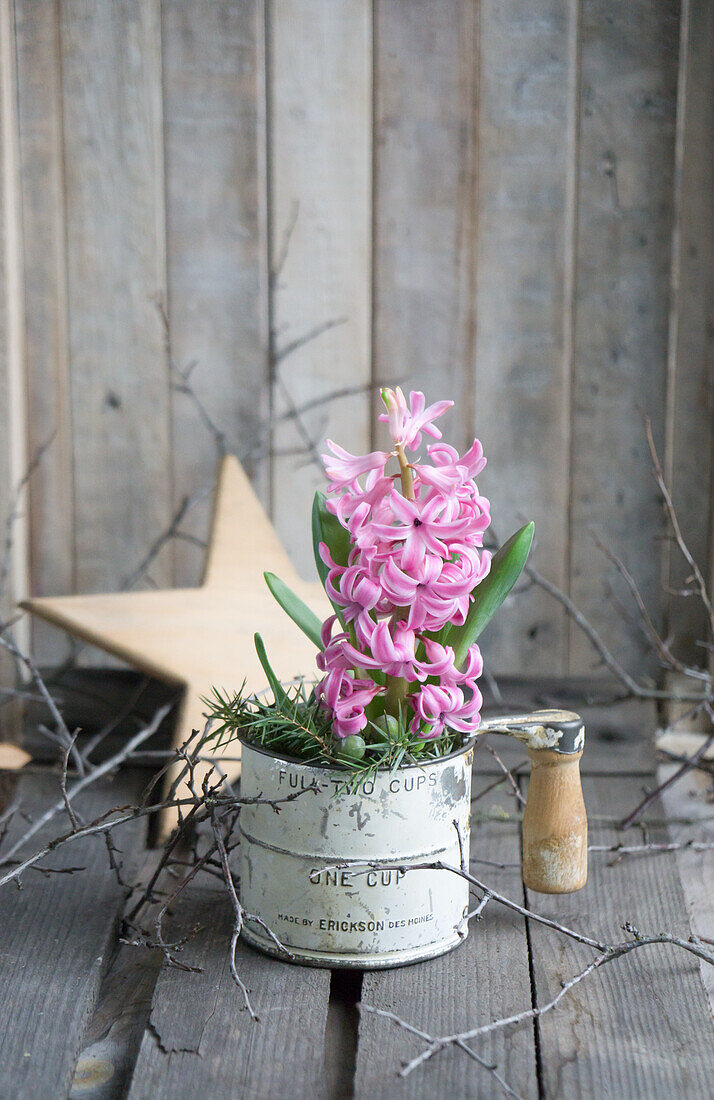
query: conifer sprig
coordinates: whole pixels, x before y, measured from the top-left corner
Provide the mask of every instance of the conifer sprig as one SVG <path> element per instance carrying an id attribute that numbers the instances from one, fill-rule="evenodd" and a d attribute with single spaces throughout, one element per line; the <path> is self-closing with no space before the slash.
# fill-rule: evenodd
<path id="1" fill-rule="evenodd" d="M 333 736 L 329 714 L 315 697 L 314 686 L 300 680 L 286 687 L 282 685 L 279 694 L 271 699 L 245 693 L 245 683 L 237 693 L 214 688 L 211 696 L 204 699 L 213 722 L 204 742 L 218 748 L 236 739 L 305 764 L 328 766 L 345 770 L 345 789 L 354 789 L 381 769 L 393 771 L 401 766 L 424 763 L 448 754 L 463 745 L 463 735 L 449 730 L 439 739 L 425 740 L 409 730 L 407 713 L 385 717 L 369 723 L 361 741 L 359 757 L 350 756 L 346 751 L 345 739 Z"/>

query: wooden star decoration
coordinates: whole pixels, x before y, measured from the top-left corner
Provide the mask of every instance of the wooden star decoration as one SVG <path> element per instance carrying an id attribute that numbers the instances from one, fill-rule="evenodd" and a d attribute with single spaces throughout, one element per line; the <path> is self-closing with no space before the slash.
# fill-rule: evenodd
<path id="1" fill-rule="evenodd" d="M 265 688 L 265 676 L 255 653 L 254 632 L 262 634 L 271 663 L 279 678 L 286 680 L 300 674 L 312 675 L 315 669 L 315 648 L 279 607 L 267 587 L 262 573 L 268 570 L 277 574 L 323 619 L 332 612 L 320 583 L 311 584 L 300 579 L 236 457 L 224 457 L 218 479 L 203 581 L 199 588 L 131 592 L 29 599 L 20 606 L 161 680 L 185 687 L 175 729 L 174 747 L 182 746 L 194 729 L 204 730 L 206 705 L 201 701 L 215 687 L 237 691 L 245 681 L 248 692 Z M 220 764 L 229 781 L 240 774 L 240 764 L 233 759 Z M 239 746 L 234 741 L 215 754 L 238 758 Z M 174 825 L 177 814 L 167 812 L 161 824 L 164 833 Z M 210 766 L 207 762 L 196 769 L 195 781 L 198 787 Z M 188 794 L 186 787 L 178 787 L 177 798 Z"/>

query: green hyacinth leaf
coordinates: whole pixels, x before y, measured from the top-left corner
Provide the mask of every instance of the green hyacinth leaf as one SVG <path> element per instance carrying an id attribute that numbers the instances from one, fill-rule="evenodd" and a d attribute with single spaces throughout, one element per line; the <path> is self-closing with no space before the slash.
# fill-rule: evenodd
<path id="1" fill-rule="evenodd" d="M 526 563 L 534 535 L 534 523 L 530 522 L 513 534 L 493 556 L 489 573 L 476 587 L 466 621 L 462 626 L 449 626 L 440 639 L 442 644 L 453 646 L 457 668 L 463 664 L 469 648 L 477 639 L 503 602 L 521 574 Z"/>
<path id="2" fill-rule="evenodd" d="M 269 590 L 283 610 L 313 643 L 318 649 L 322 649 L 321 634 L 322 623 L 318 617 L 281 579 L 271 572 L 265 572 L 264 577 Z"/>
<path id="3" fill-rule="evenodd" d="M 254 645 L 260 662 L 274 696 L 275 702 L 280 708 L 289 705 L 289 699 L 274 671 L 268 659 L 263 640 L 260 634 L 256 632 L 254 635 Z"/>
<path id="4" fill-rule="evenodd" d="M 328 566 L 323 562 L 319 552 L 319 546 L 322 541 L 326 544 L 335 563 L 342 566 L 347 566 L 350 549 L 350 541 L 349 534 L 342 526 L 336 516 L 332 515 L 326 508 L 326 498 L 324 493 L 316 491 L 313 503 L 312 520 L 313 551 L 318 574 L 324 588 L 329 570 Z M 340 621 L 344 625 L 341 607 L 333 603 L 333 607 Z"/>

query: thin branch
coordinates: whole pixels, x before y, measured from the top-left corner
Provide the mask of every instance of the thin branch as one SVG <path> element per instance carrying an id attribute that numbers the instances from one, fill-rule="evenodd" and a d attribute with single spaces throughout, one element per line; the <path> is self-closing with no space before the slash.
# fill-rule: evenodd
<path id="1" fill-rule="evenodd" d="M 73 829 L 76 830 L 81 827 L 79 818 L 71 803 L 70 799 L 67 792 L 67 779 L 68 761 L 76 739 L 76 733 L 67 745 L 64 754 L 60 782 L 60 788 L 62 799 Z"/>
<path id="2" fill-rule="evenodd" d="M 201 802 L 202 820 L 206 819 L 208 813 L 203 796 L 190 796 L 166 799 L 154 804 L 131 806 L 118 806 L 107 811 L 94 821 L 51 840 L 43 848 L 20 862 L 0 877 L 0 887 L 18 879 L 27 870 L 33 867 L 57 848 L 90 836 L 102 836 L 108 831 L 126 823 L 167 809 L 192 807 Z M 237 806 L 261 804 L 269 806 L 278 812 L 282 804 L 288 803 L 314 789 L 304 788 L 279 799 L 265 799 L 261 797 L 236 800 L 233 796 L 220 797 L 215 794 L 210 794 L 210 803 L 221 807 L 227 812 L 235 811 Z M 0 866 L 9 864 L 10 858 L 7 853 L 0 861 Z M 93 772 L 89 779 L 95 778 Z M 55 816 L 52 810 L 49 816 Z"/>
<path id="3" fill-rule="evenodd" d="M 12 655 L 29 673 L 37 687 L 56 725 L 55 735 L 64 749 L 68 746 L 78 770 L 82 774 L 84 770 L 84 764 L 74 745 L 74 739 L 67 727 L 63 717 L 40 672 L 32 658 L 27 654 L 23 653 L 11 638 L 0 633 L 0 646 Z"/>
<path id="4" fill-rule="evenodd" d="M 714 607 L 703 574 L 690 551 L 683 536 L 674 504 L 664 476 L 664 472 L 654 442 L 651 420 L 648 416 L 645 421 L 647 439 L 657 484 L 663 499 L 668 517 L 678 548 L 691 570 L 697 592 L 708 615 L 709 630 L 714 634 Z"/>
<path id="5" fill-rule="evenodd" d="M 110 735 L 126 720 L 132 715 L 142 696 L 148 688 L 150 681 L 149 677 L 143 677 L 134 692 L 132 692 L 125 706 L 120 709 L 116 715 L 87 740 L 82 749 L 82 759 L 88 764 L 92 754 L 105 738 Z"/>
<path id="6" fill-rule="evenodd" d="M 691 762 L 691 757 L 684 755 L 675 753 L 661 746 L 657 746 L 657 753 L 665 760 L 682 764 Z M 703 772 L 714 777 L 714 760 L 708 759 L 699 759 L 693 766 L 695 770 Z"/>
<path id="7" fill-rule="evenodd" d="M 576 606 L 567 594 L 537 571 L 533 566 L 526 564 L 524 571 L 531 577 L 536 584 L 556 599 L 586 636 L 606 666 L 634 697 L 645 699 L 676 699 L 686 701 L 700 701 L 701 697 L 684 693 L 675 693 L 643 685 L 633 678 L 612 654 L 598 633 L 585 616 Z"/>
<path id="8" fill-rule="evenodd" d="M 286 228 L 283 234 L 281 244 L 275 262 L 270 271 L 269 281 L 271 291 L 275 290 L 280 276 L 284 268 L 289 252 L 290 245 L 297 222 L 299 214 L 300 206 L 299 200 L 295 199 L 292 204 L 291 209 Z"/>
<path id="9" fill-rule="evenodd" d="M 712 733 L 701 745 L 693 755 L 685 761 L 675 773 L 649 793 L 645 797 L 620 823 L 619 828 L 626 829 L 635 822 L 659 795 L 670 787 L 695 765 L 699 759 L 703 757 L 714 742 L 714 733 Z"/>
<path id="10" fill-rule="evenodd" d="M 194 406 L 200 419 L 212 438 L 219 460 L 226 452 L 226 434 L 219 429 L 208 412 L 207 408 L 190 383 L 190 377 L 196 365 L 195 361 L 184 367 L 180 367 L 173 355 L 168 313 L 162 297 L 157 295 L 154 300 L 162 322 L 164 337 L 164 345 L 170 372 L 174 375 L 176 381 L 172 381 L 172 387 L 175 391 L 187 396 Z"/>
<path id="11" fill-rule="evenodd" d="M 441 860 L 405 864 L 400 863 L 376 865 L 370 862 L 344 864 L 334 861 L 323 866 L 318 870 L 341 870 L 349 866 L 350 874 L 354 877 L 368 874 L 377 869 L 381 871 L 402 871 L 406 873 L 423 870 L 444 870 L 460 876 L 491 899 L 522 916 L 547 926 L 577 941 L 601 951 L 606 950 L 608 945 L 585 935 L 560 923 L 526 908 L 496 891 L 465 870 Z M 360 866 L 365 869 L 357 870 Z"/>
<path id="12" fill-rule="evenodd" d="M 0 865 L 8 863 L 18 851 L 66 806 L 66 799 L 70 801 L 75 798 L 91 784 L 95 783 L 100 778 L 117 768 L 130 757 L 133 751 L 154 734 L 165 717 L 171 709 L 171 704 L 158 709 L 150 723 L 137 733 L 121 750 L 80 779 L 65 796 L 55 803 L 31 825 L 21 837 L 5 852 L 0 855 Z M 0 886 L 4 884 L 5 879 L 0 879 Z"/>
<path id="13" fill-rule="evenodd" d="M 463 1049 L 463 1044 L 495 1031 L 541 1017 L 555 1008 L 567 993 L 601 967 L 642 947 L 660 944 L 672 945 L 687 951 L 714 966 L 714 955 L 704 950 L 700 943 L 694 940 L 684 940 L 666 933 L 649 936 L 642 935 L 633 925 L 628 922 L 622 927 L 635 938 L 623 942 L 600 946 L 598 955 L 579 972 L 563 984 L 561 989 L 552 1000 L 541 1006 L 532 1006 L 522 1011 L 461 1032 L 436 1037 L 422 1033 L 420 1037 L 428 1044 L 422 1052 L 404 1065 L 399 1075 L 405 1077 L 436 1055 L 450 1046 L 456 1046 Z M 376 1014 L 414 1033 L 414 1029 L 394 1013 L 364 1004 L 363 1010 Z"/>
<path id="14" fill-rule="evenodd" d="M 258 1017 L 253 1008 L 250 999 L 248 990 L 238 973 L 236 962 L 236 954 L 238 942 L 243 926 L 244 912 L 237 893 L 230 868 L 222 833 L 214 814 L 211 814 L 211 822 L 224 876 L 234 913 L 234 925 L 231 937 L 230 948 L 230 966 L 232 977 L 242 993 L 246 1008 L 253 1020 L 257 1021 Z"/>
<path id="15" fill-rule="evenodd" d="M 44 443 L 37 448 L 25 472 L 17 484 L 11 498 L 9 510 L 5 522 L 5 534 L 0 562 L 0 593 L 3 592 L 9 574 L 12 557 L 13 535 L 15 526 L 21 515 L 20 510 L 24 492 L 33 474 L 40 464 L 45 454 L 49 449 L 56 436 L 56 428 Z"/>
<path id="16" fill-rule="evenodd" d="M 273 361 L 276 366 L 302 347 L 318 338 L 325 333 L 346 323 L 348 319 L 347 315 L 327 320 L 314 326 L 306 332 L 281 348 L 274 350 Z"/>
<path id="17" fill-rule="evenodd" d="M 120 585 L 121 590 L 131 589 L 144 576 L 151 565 L 166 544 L 171 540 L 181 535 L 179 528 L 188 513 L 196 504 L 210 496 L 214 489 L 213 483 L 190 495 L 184 496 L 165 530 L 153 541 L 146 554 L 132 572 L 124 577 Z"/>
<path id="18" fill-rule="evenodd" d="M 623 560 L 613 551 L 605 545 L 595 532 L 591 530 L 590 534 L 597 547 L 617 569 L 629 589 L 638 611 L 645 631 L 645 635 L 663 662 L 664 666 L 709 684 L 710 680 L 709 674 L 705 671 L 687 666 L 675 656 L 657 630 L 650 616 L 636 582 Z"/>
<path id="19" fill-rule="evenodd" d="M 492 756 L 503 773 L 504 777 L 511 788 L 512 792 L 521 805 L 525 806 L 526 800 L 521 793 L 512 773 L 502 760 L 495 749 L 486 741 L 485 747 Z"/>
<path id="20" fill-rule="evenodd" d="M 471 803 L 478 801 L 493 790 L 503 785 L 506 780 L 506 776 L 504 775 L 496 779 L 486 787 L 471 798 Z M 528 766 L 528 760 L 521 762 L 512 769 L 510 773 L 512 777 L 516 776 Z"/>
<path id="21" fill-rule="evenodd" d="M 626 845 L 621 843 L 610 845 L 588 845 L 588 853 L 614 853 L 620 855 L 662 853 L 674 852 L 683 850 L 704 851 L 714 849 L 714 842 L 697 841 L 693 839 L 681 842 L 674 842 L 650 843 L 639 845 Z"/>

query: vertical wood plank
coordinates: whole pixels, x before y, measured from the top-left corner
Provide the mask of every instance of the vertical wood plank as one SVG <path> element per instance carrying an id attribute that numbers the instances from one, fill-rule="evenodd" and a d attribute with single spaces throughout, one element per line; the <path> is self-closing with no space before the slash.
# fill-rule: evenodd
<path id="1" fill-rule="evenodd" d="M 478 165 L 478 221 L 476 251 L 475 425 L 490 463 L 480 481 L 492 503 L 495 530 L 503 540 L 530 518 L 536 521 L 536 541 L 531 560 L 561 588 L 567 584 L 567 533 L 570 379 L 567 357 L 567 303 L 564 292 L 569 234 L 568 158 L 573 146 L 573 6 L 566 0 L 542 0 L 525 6 L 516 0 L 486 0 L 481 4 Z M 568 629 L 561 609 L 541 590 L 533 588 L 511 599 L 485 637 L 497 670 L 559 673 L 565 668 Z"/>
<path id="2" fill-rule="evenodd" d="M 443 424 L 444 434 L 460 447 L 470 444 L 473 427 L 473 300 L 472 287 L 478 58 L 478 7 L 463 0 L 376 0 L 374 30 L 374 207 L 373 368 L 375 379 L 425 391 L 428 401 L 451 397 L 457 404 Z M 379 426 L 379 439 L 383 442 L 385 429 Z"/>
<path id="3" fill-rule="evenodd" d="M 675 225 L 672 270 L 672 304 L 670 327 L 666 470 L 685 538 L 703 573 L 713 578 L 714 515 L 712 508 L 714 447 L 714 206 L 711 171 L 714 160 L 714 8 L 705 0 L 685 0 L 682 6 L 679 83 L 677 113 L 677 173 L 675 181 Z M 695 643 L 707 639 L 704 609 L 696 599 L 671 596 L 666 621 L 680 655 L 699 664 L 706 663 L 705 651 Z M 665 580 L 674 590 L 683 588 L 690 571 L 674 546 L 667 547 Z"/>
<path id="4" fill-rule="evenodd" d="M 269 403 L 267 319 L 267 267 L 264 99 L 264 0 L 215 3 L 210 0 L 170 0 L 162 5 L 164 114 L 166 170 L 168 301 L 172 354 L 180 369 L 195 363 L 189 381 L 219 432 L 223 433 L 225 448 L 239 455 L 266 506 L 269 486 L 266 425 Z M 216 444 L 189 397 L 176 391 L 172 400 L 174 503 L 212 483 L 216 467 Z M 202 560 L 201 549 L 182 542 L 175 547 L 175 581 L 180 584 L 196 584 Z M 204 538 L 211 497 L 189 515 L 182 529 Z"/>
<path id="5" fill-rule="evenodd" d="M 678 44 L 678 0 L 636 0 L 626 5 L 613 5 L 606 0 L 583 0 L 581 15 L 581 85 L 578 160 L 578 210 L 573 359 L 571 539 L 570 589 L 573 598 L 607 642 L 635 672 L 652 665 L 637 629 L 605 596 L 605 581 L 614 571 L 594 547 L 589 531 L 591 527 L 626 560 L 656 621 L 662 607 L 659 546 L 654 540 L 661 529 L 661 511 L 652 474 L 642 420 L 643 411 L 651 417 L 658 446 L 662 445 L 664 420 Z M 592 664 L 592 652 L 580 632 L 571 625 L 571 668 L 583 670 Z"/>
<path id="6" fill-rule="evenodd" d="M 21 292 L 22 264 L 20 232 L 20 204 L 18 170 L 18 142 L 13 4 L 6 0 L 0 2 L 0 571 L 0 622 L 10 616 L 16 602 L 27 592 L 27 550 L 28 544 L 27 493 L 17 494 L 26 467 L 27 434 L 23 366 L 23 317 Z M 8 740 L 17 738 L 20 731 L 20 711 L 17 700 L 0 696 L 0 736 Z M 3 652 L 0 656 L 0 686 L 12 685 L 16 676 L 12 660 Z M 21 623 L 13 630 L 17 639 L 23 646 L 27 644 L 25 624 Z"/>
<path id="7" fill-rule="evenodd" d="M 675 853 L 675 859 L 690 920 L 693 934 L 706 941 L 714 940 L 714 908 L 711 901 L 714 896 L 714 863 L 709 850 L 697 851 L 685 847 L 694 834 L 699 841 L 714 843 L 714 823 L 711 818 L 709 798 L 711 777 L 693 767 L 662 793 L 661 800 L 666 815 L 670 820 L 678 819 L 696 824 L 669 824 L 668 829 L 670 841 L 682 843 L 683 848 Z M 714 967 L 702 960 L 700 964 L 700 976 L 709 1000 L 710 1008 L 714 1016 Z M 657 782 L 663 783 L 670 779 L 680 765 L 666 762 L 657 768 Z M 659 743 L 670 741 L 676 744 L 677 737 L 665 734 Z M 687 753 L 693 749 L 687 746 Z"/>
<path id="8" fill-rule="evenodd" d="M 11 882 L 0 891 L 0 950 L 2 961 L 2 996 L 0 1000 L 0 1038 L 3 1054 L 0 1064 L 0 1095 L 9 1100 L 33 1097 L 67 1097 L 88 1019 L 97 1000 L 102 972 L 116 944 L 116 933 L 127 892 L 118 882 L 101 839 L 89 836 L 56 850 L 49 865 L 56 870 L 74 868 L 76 872 L 46 876 L 29 870 L 23 877 L 21 891 Z M 76 812 L 90 822 L 118 805 L 136 804 L 147 778 L 135 769 L 122 769 L 113 781 L 101 780 L 73 801 Z M 57 772 L 35 771 L 20 777 L 17 794 L 23 812 L 13 816 L 7 838 L 10 845 L 26 832 L 26 813 L 36 820 L 56 801 L 59 793 Z M 137 820 L 120 825 L 113 834 L 129 880 L 133 870 L 131 854 L 144 847 L 145 822 Z M 32 854 L 68 827 L 67 817 L 55 819 L 19 853 L 21 857 Z"/>
<path id="9" fill-rule="evenodd" d="M 28 0 L 15 0 L 23 254 L 24 260 L 25 362 L 28 403 L 28 451 L 32 456 L 52 438 L 51 445 L 33 476 L 30 489 L 30 591 L 37 596 L 67 593 L 74 591 L 74 513 L 72 467 L 72 437 L 67 350 L 66 247 L 61 86 L 58 7 L 55 3 L 38 4 Z M 65 648 L 57 631 L 37 620 L 32 623 L 33 653 L 39 665 L 55 662 Z"/>
<path id="10" fill-rule="evenodd" d="M 169 391 L 163 333 L 153 297 L 165 292 L 164 229 L 159 8 L 157 0 L 128 0 L 98 5 L 84 0 L 62 4 L 60 29 L 66 195 L 69 348 L 75 500 L 75 580 L 79 591 L 112 590 L 136 566 L 170 515 Z M 170 581 L 169 555 L 163 555 L 152 565 L 151 577 L 157 583 Z"/>
<path id="11" fill-rule="evenodd" d="M 267 958 L 240 942 L 235 964 L 248 989 L 258 1020 L 253 1020 L 245 1009 L 243 998 L 231 975 L 229 961 L 233 918 L 226 892 L 190 886 L 177 907 L 171 930 L 189 938 L 183 956 L 201 971 L 189 973 L 164 965 L 156 984 L 149 1025 L 144 1035 L 129 1094 L 130 1100 L 152 1100 L 159 1096 L 191 1099 L 202 1094 L 214 1100 L 233 1100 L 237 1097 L 267 1097 L 283 1100 L 301 1095 L 327 1100 L 324 1063 L 324 1043 L 330 981 L 329 971 L 299 966 Z"/>
<path id="12" fill-rule="evenodd" d="M 270 249 L 273 274 L 272 321 L 275 368 L 273 392 L 274 412 L 278 416 L 344 387 L 366 387 L 370 381 L 371 179 L 371 98 L 372 40 L 371 4 L 363 0 L 282 0 L 269 8 L 269 97 Z M 273 435 L 272 495 L 275 525 L 301 574 L 314 576 L 309 515 L 315 488 L 325 483 L 321 466 L 311 461 L 325 436 L 337 438 L 349 451 L 369 450 L 369 395 L 364 392 L 309 411 L 299 420 L 282 423 Z M 327 325 L 333 326 L 300 344 Z"/>

